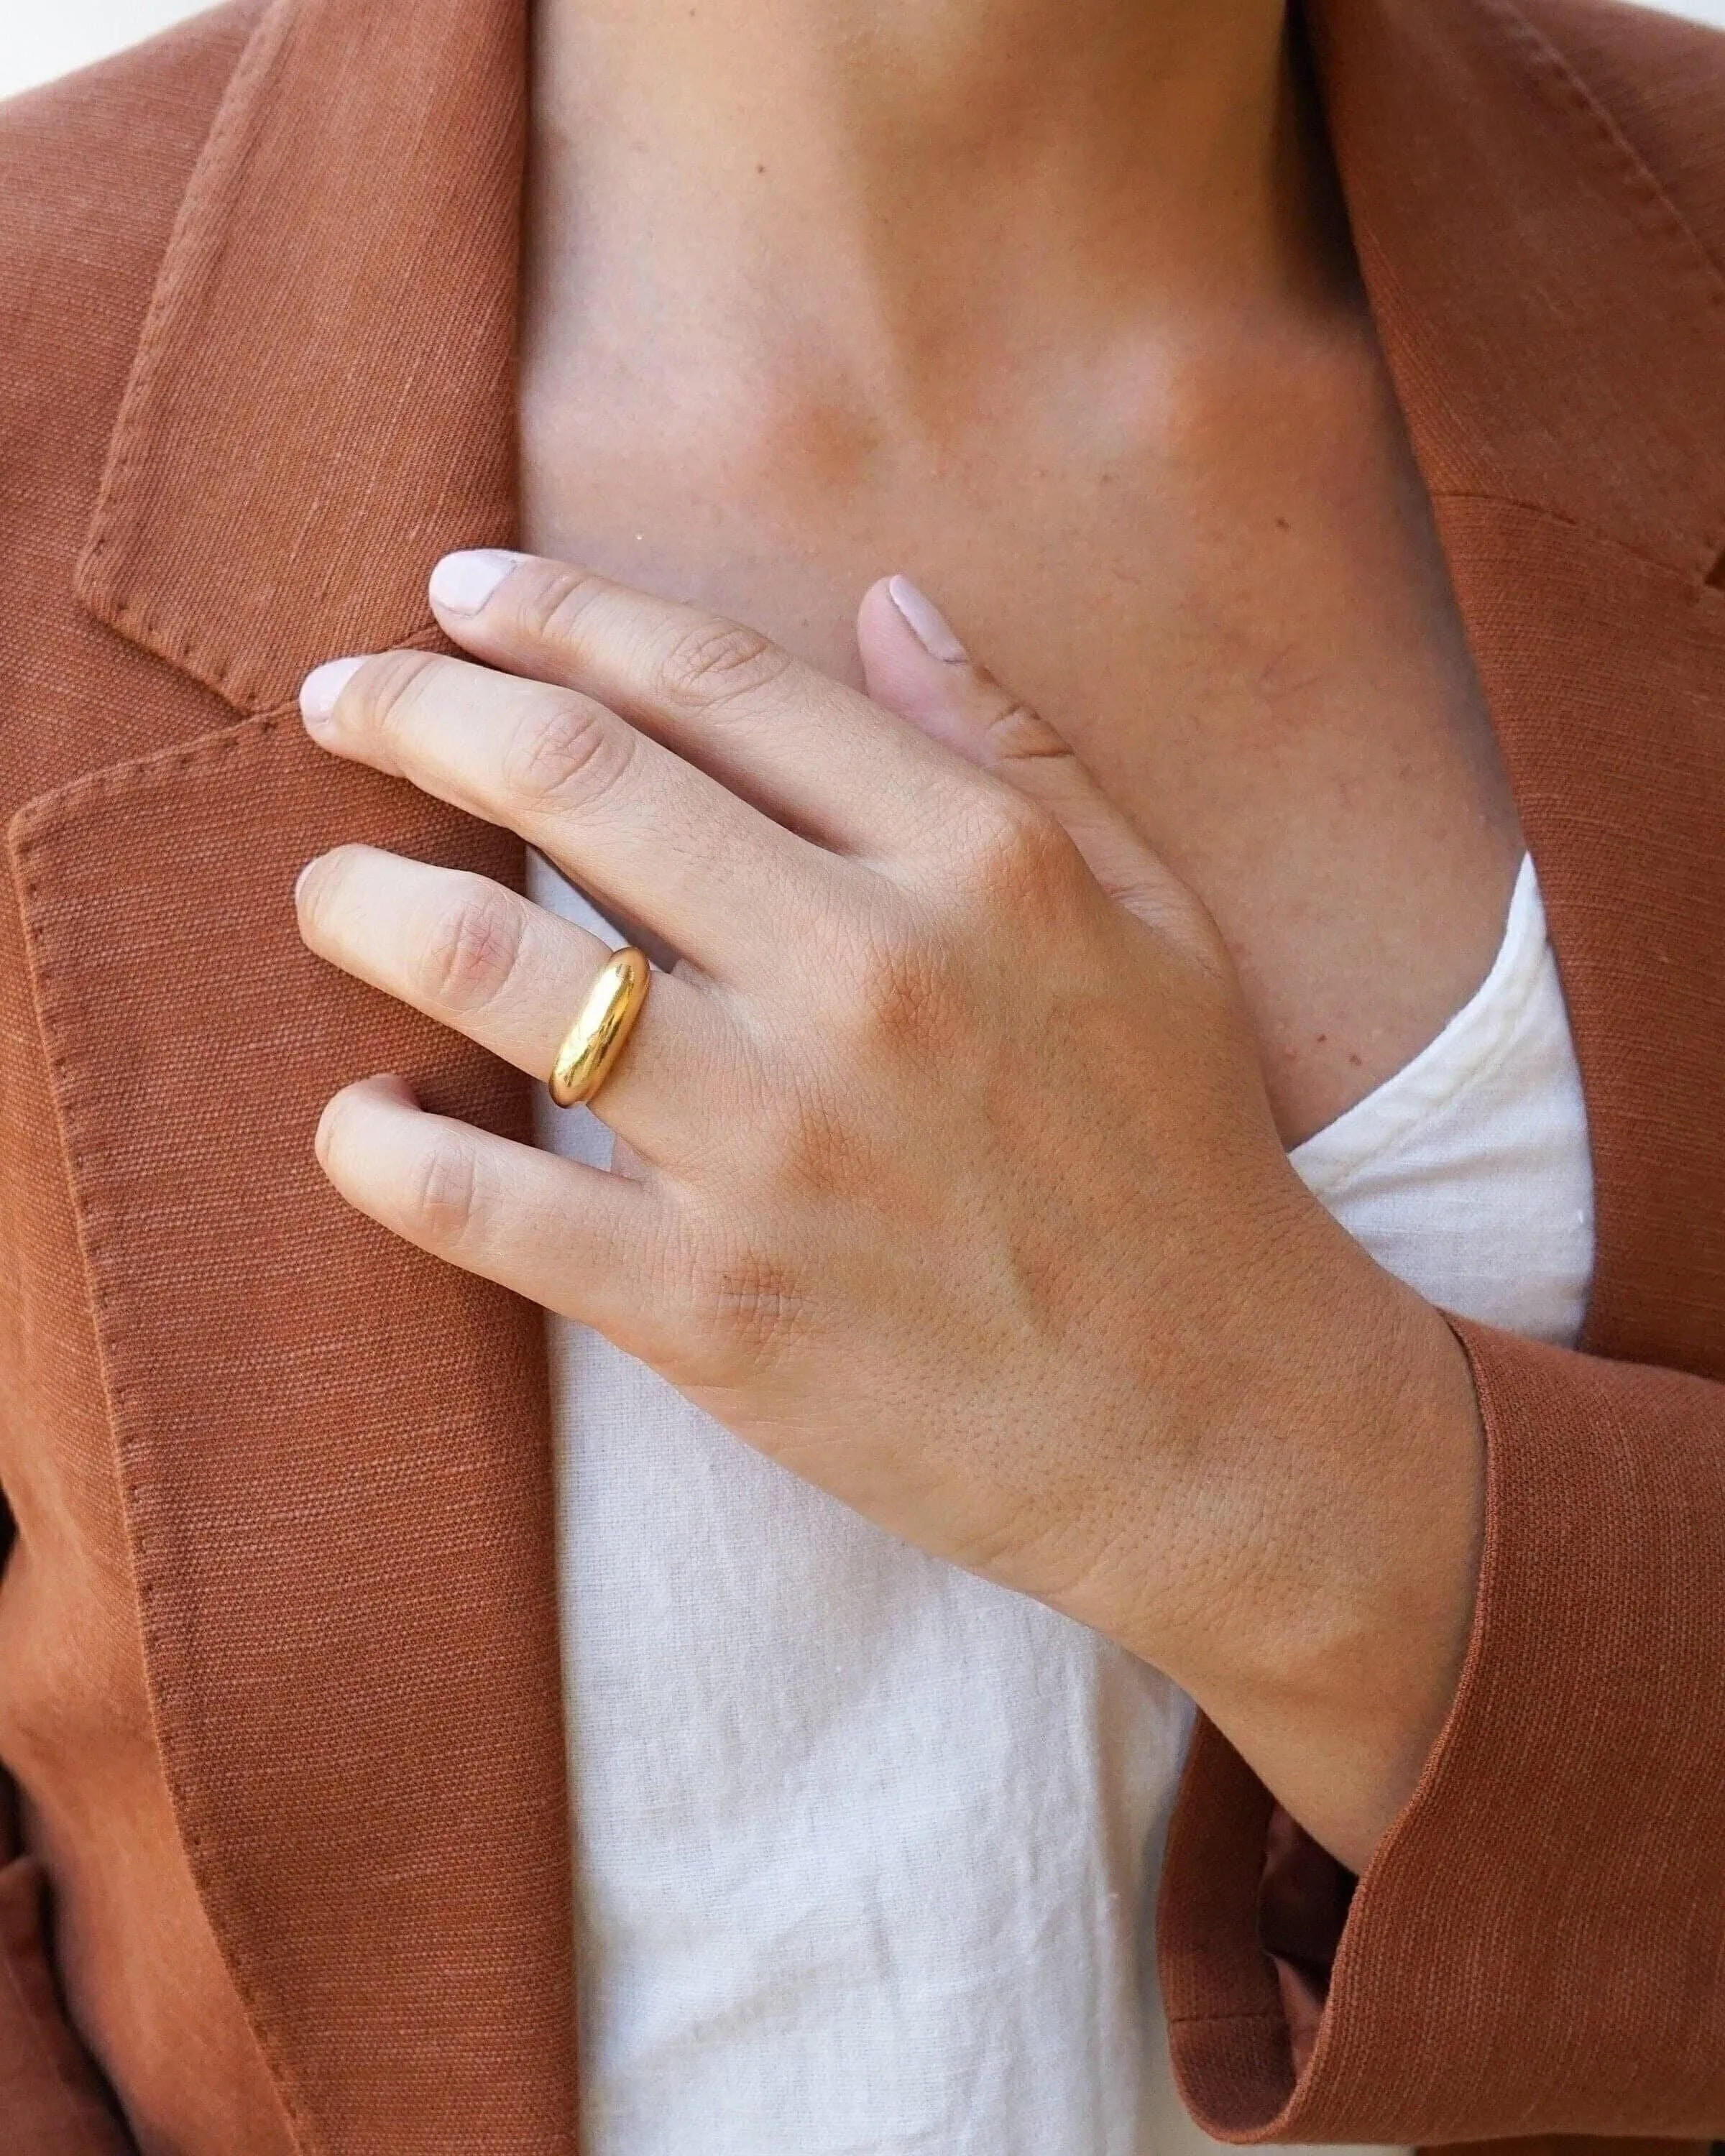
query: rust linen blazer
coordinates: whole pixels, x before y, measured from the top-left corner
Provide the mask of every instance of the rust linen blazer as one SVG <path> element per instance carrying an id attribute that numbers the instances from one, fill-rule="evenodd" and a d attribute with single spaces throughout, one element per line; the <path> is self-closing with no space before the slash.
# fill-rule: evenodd
<path id="1" fill-rule="evenodd" d="M 577 2026 L 545 1360 L 537 1312 L 412 1251 L 345 1209 L 314 1166 L 311 1132 L 331 1090 L 380 1065 L 403 1070 L 437 1106 L 526 1133 L 526 1086 L 471 1047 L 313 961 L 297 942 L 289 891 L 307 855 L 348 837 L 515 877 L 516 842 L 305 742 L 293 707 L 301 672 L 326 654 L 433 638 L 424 579 L 440 550 L 513 537 L 515 290 L 525 59 L 523 0 L 235 0 L 147 46 L 0 110 L 0 782 L 10 849 L 0 932 L 0 1473 L 12 1524 L 0 1622 L 0 2156 L 571 2156 L 578 2143 Z M 1305 1843 L 1214 1732 L 1199 1730 L 1171 1840 L 1161 1911 L 1161 1959 L 1178 2071 L 1199 2119 L 1235 2138 L 1408 2142 L 1725 2134 L 1725 38 L 1600 0 L 1314 0 L 1308 23 L 1360 254 L 1545 894 L 1586 1091 L 1598 1187 L 1599 1273 L 1581 1353 L 1466 1327 L 1489 1429 L 1490 1522 L 1476 1634 L 1455 1712 L 1419 1792 L 1358 1888 Z"/>

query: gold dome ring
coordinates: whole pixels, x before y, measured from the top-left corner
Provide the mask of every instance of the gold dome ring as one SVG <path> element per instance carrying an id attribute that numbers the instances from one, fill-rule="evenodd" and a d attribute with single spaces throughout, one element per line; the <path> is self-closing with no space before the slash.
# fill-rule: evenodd
<path id="1" fill-rule="evenodd" d="M 547 1083 L 552 1098 L 558 1106 L 567 1108 L 592 1102 L 614 1067 L 647 997 L 651 968 L 645 954 L 632 946 L 617 951 L 600 971 L 557 1052 Z"/>

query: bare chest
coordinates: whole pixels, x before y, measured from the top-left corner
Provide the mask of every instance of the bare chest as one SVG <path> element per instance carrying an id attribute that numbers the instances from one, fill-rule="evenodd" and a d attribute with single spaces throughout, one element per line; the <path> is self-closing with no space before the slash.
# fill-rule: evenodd
<path id="1" fill-rule="evenodd" d="M 1006 435 L 947 457 L 804 429 L 779 456 L 705 454 L 618 412 L 571 417 L 555 398 L 527 397 L 523 465 L 525 544 L 747 620 L 836 674 L 856 679 L 854 608 L 875 577 L 903 571 L 937 598 L 976 655 L 1030 701 L 1071 741 L 1112 798 L 1210 907 L 1240 966 L 1280 1125 L 1291 1144 L 1329 1122 L 1409 1060 L 1478 986 L 1497 947 L 1522 845 L 1513 803 L 1466 656 L 1424 501 L 1391 415 L 1316 446 L 1272 425 L 1258 444 L 1183 460 L 1115 443 L 1105 456 L 1055 457 Z"/>

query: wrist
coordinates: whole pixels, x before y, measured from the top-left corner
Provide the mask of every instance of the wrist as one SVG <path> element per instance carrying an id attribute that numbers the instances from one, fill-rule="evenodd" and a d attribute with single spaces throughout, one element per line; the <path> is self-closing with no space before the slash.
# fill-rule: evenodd
<path id="1" fill-rule="evenodd" d="M 1311 1240 L 1292 1235 L 1276 1291 L 1265 1299 L 1263 1337 L 1239 1345 L 1230 1363 L 1239 1382 L 1225 1423 L 1191 1449 L 1200 1486 L 1185 1493 L 1185 1518 L 1207 1523 L 1198 1534 L 1177 1537 L 1187 1553 L 1186 1584 L 1127 1641 L 1189 1691 L 1291 1814 L 1349 1868 L 1360 1869 L 1412 1792 L 1450 1712 L 1466 1648 L 1476 1590 L 1484 1501 L 1484 1435 L 1466 1357 L 1443 1315 L 1380 1268 L 1323 1214 Z"/>

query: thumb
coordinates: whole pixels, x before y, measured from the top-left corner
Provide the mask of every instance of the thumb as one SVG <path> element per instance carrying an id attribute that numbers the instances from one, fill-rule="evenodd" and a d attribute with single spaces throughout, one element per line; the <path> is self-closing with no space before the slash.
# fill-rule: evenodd
<path id="1" fill-rule="evenodd" d="M 869 693 L 875 701 L 1001 778 L 1051 814 L 1067 832 L 1099 883 L 1126 909 L 1159 927 L 1186 916 L 1194 901 L 1102 793 L 1069 745 L 1045 720 L 973 660 L 947 621 L 928 597 L 901 575 L 874 584 L 859 609 L 858 639 Z"/>

